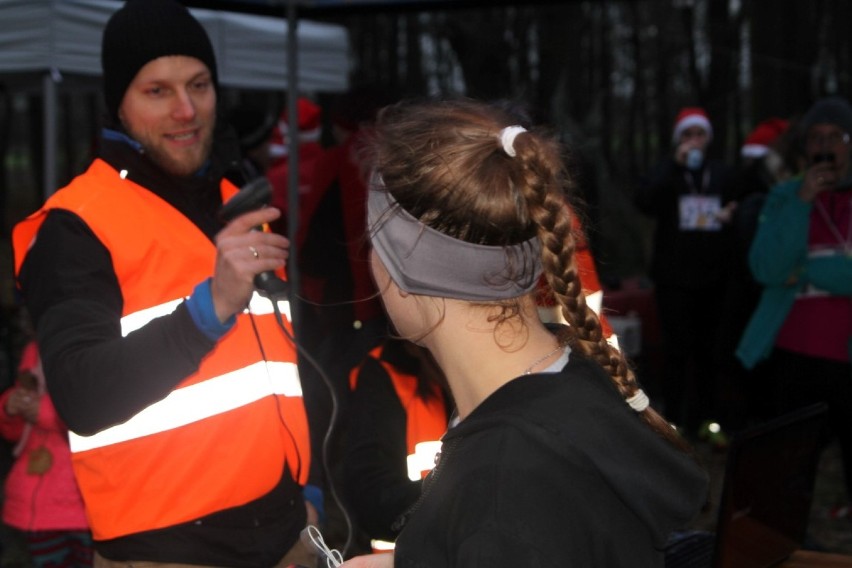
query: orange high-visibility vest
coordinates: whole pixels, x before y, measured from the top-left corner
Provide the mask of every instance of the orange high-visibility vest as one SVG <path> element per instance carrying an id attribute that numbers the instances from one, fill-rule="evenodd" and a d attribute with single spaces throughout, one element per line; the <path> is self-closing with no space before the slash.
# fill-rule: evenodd
<path id="1" fill-rule="evenodd" d="M 182 523 L 257 499 L 272 490 L 280 480 L 286 465 L 300 485 L 307 482 L 310 454 L 307 423 L 294 347 L 276 323 L 271 301 L 255 295 L 248 308 L 202 362 L 196 372 L 179 383 L 170 394 L 124 422 L 90 436 L 70 435 L 72 459 L 95 539 L 103 540 Z M 190 220 L 153 193 L 132 182 L 102 160 L 95 160 L 87 171 L 51 197 L 41 209 L 15 226 L 13 237 L 16 275 L 49 209 L 61 208 L 79 215 L 110 253 L 124 300 L 121 327 L 125 336 L 153 319 L 172 312 L 200 282 L 213 275 L 217 248 Z M 222 182 L 223 200 L 238 191 L 231 183 Z M 278 308 L 289 319 L 289 302 L 281 301 Z M 252 317 L 262 344 L 262 351 L 252 327 Z"/>
<path id="2" fill-rule="evenodd" d="M 447 430 L 448 420 L 443 392 L 437 384 L 430 385 L 433 395 L 425 400 L 417 394 L 417 377 L 402 372 L 388 362 L 381 359 L 384 346 L 380 345 L 369 352 L 369 356 L 374 358 L 385 370 L 391 379 L 395 391 L 406 414 L 406 440 L 408 473 L 410 479 L 416 480 L 426 475 L 433 467 L 436 450 L 440 444 L 440 439 Z M 357 377 L 361 364 L 350 373 L 350 386 L 353 391 L 357 385 Z"/>

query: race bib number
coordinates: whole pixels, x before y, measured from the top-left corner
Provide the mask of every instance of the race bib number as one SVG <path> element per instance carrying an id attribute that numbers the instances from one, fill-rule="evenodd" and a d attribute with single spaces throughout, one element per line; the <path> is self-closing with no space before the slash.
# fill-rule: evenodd
<path id="1" fill-rule="evenodd" d="M 720 214 L 721 208 L 722 210 L 720 196 L 686 195 L 680 197 L 679 206 L 679 226 L 680 230 L 694 231 L 717 231 L 721 229 Z"/>

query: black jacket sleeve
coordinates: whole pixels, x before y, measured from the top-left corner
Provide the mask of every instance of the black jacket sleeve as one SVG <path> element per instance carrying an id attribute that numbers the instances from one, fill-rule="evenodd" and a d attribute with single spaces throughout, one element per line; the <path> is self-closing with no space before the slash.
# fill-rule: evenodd
<path id="1" fill-rule="evenodd" d="M 165 397 L 178 382 L 196 370 L 201 360 L 215 345 L 197 328 L 183 304 L 171 314 L 155 320 L 122 338 L 120 323 L 123 301 L 109 252 L 79 217 L 69 211 L 55 210 L 48 214 L 22 267 L 20 281 L 27 307 L 37 331 L 49 391 L 60 415 L 73 432 L 89 435 L 127 420 L 142 409 Z"/>
<path id="2" fill-rule="evenodd" d="M 635 203 L 638 209 L 646 215 L 654 218 L 661 214 L 662 210 L 670 204 L 677 194 L 679 186 L 683 184 L 682 180 L 675 178 L 683 175 L 683 170 L 670 158 L 665 158 L 660 162 L 646 175 L 641 178 L 636 186 Z"/>
<path id="3" fill-rule="evenodd" d="M 421 482 L 408 479 L 406 458 L 407 454 L 406 432 L 407 418 L 385 369 L 375 359 L 368 357 L 359 371 L 357 387 L 352 396 L 346 462 L 346 490 L 359 524 L 371 538 L 394 540 L 398 532 L 391 528 L 397 518 L 416 502 L 420 494 Z"/>

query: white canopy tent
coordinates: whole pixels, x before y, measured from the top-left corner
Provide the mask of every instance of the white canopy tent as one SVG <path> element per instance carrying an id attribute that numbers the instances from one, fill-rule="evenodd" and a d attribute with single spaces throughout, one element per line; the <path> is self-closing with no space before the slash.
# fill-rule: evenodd
<path id="1" fill-rule="evenodd" d="M 65 76 L 100 77 L 100 48 L 102 31 L 109 17 L 121 4 L 113 0 L 0 0 L 0 78 L 5 76 L 16 82 L 22 79 L 35 83 L 44 95 L 44 192 L 46 196 L 56 190 L 57 93 Z M 284 91 L 293 82 L 298 90 L 313 92 L 342 92 L 348 87 L 349 55 L 348 36 L 344 27 L 302 20 L 295 26 L 284 19 L 250 14 L 191 8 L 192 12 L 207 30 L 216 53 L 219 79 L 221 86 L 257 90 Z M 293 44 L 296 78 L 290 80 L 288 51 Z M 289 36 L 296 29 L 296 42 Z"/>

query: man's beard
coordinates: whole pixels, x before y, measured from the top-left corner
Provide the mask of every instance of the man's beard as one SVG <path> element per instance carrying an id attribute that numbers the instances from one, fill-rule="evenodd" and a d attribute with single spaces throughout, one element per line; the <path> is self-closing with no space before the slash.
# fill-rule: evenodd
<path id="1" fill-rule="evenodd" d="M 204 143 L 203 151 L 199 160 L 189 163 L 185 160 L 176 160 L 171 153 L 161 151 L 160 147 L 145 147 L 145 152 L 151 161 L 168 174 L 178 177 L 189 177 L 197 173 L 210 157 L 212 148 L 212 136 L 208 136 Z"/>

